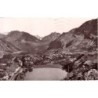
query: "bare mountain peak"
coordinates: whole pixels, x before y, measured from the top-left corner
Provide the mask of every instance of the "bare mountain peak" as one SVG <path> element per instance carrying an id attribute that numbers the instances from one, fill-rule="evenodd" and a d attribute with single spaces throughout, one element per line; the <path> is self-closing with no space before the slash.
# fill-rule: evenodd
<path id="1" fill-rule="evenodd" d="M 61 34 L 63 35 L 60 36 L 64 36 L 68 34 L 69 33 L 75 35 L 81 35 L 81 34 L 85 36 L 86 38 L 90 38 L 91 35 L 97 35 L 97 27 L 98 19 L 91 19 L 93 20 L 89 20 L 85 22 L 80 26 L 76 28 L 71 29 L 69 32 L 65 32 Z"/>
<path id="2" fill-rule="evenodd" d="M 58 47 L 57 44 L 61 43 L 63 45 L 63 49 L 71 51 L 75 51 L 79 50 L 80 52 L 81 48 L 83 50 L 89 51 L 90 49 L 90 51 L 96 48 L 96 41 L 97 37 L 96 39 L 97 35 L 96 37 L 97 33 L 97 25 L 98 19 L 92 19 L 94 20 L 90 20 L 88 21 L 83 23 L 80 27 L 76 28 L 74 28 L 68 32 L 65 32 L 60 35 L 57 39 L 54 40 L 56 41 L 51 42 L 49 46 L 49 49 L 54 49 Z M 59 44 L 59 49 L 60 47 L 62 48 Z"/>
<path id="3" fill-rule="evenodd" d="M 60 35 L 61 34 L 57 32 L 53 32 L 49 35 L 58 35 L 56 34 Z"/>
<path id="4" fill-rule="evenodd" d="M 43 37 L 42 41 L 49 41 L 49 42 L 54 40 L 60 36 L 60 33 L 54 32 L 52 32 L 52 33 L 44 37 Z"/>
<path id="5" fill-rule="evenodd" d="M 90 34 L 97 35 L 97 25 L 98 19 L 94 19 L 90 20 L 82 24 L 80 27 L 76 29 L 76 33 L 82 33 L 86 36 L 84 37 L 88 37 L 89 39 L 90 35 Z"/>
<path id="6" fill-rule="evenodd" d="M 17 30 L 12 30 L 14 31 L 10 31 L 8 34 L 8 36 L 19 35 L 17 34 L 21 34 L 23 33 Z"/>
<path id="7" fill-rule="evenodd" d="M 14 41 L 23 40 L 23 39 L 27 41 L 39 41 L 39 39 L 38 39 L 34 36 L 30 34 L 27 32 L 15 30 L 16 31 L 13 31 L 9 32 L 6 38 L 7 41 Z"/>

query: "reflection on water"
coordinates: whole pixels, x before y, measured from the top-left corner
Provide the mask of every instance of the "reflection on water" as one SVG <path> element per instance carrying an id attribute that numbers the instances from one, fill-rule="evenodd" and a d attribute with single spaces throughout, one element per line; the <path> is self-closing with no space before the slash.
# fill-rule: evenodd
<path id="1" fill-rule="evenodd" d="M 25 80 L 60 80 L 66 77 L 67 74 L 68 73 L 63 70 L 59 68 L 36 68 L 32 71 L 34 72 L 28 72 L 26 75 Z"/>

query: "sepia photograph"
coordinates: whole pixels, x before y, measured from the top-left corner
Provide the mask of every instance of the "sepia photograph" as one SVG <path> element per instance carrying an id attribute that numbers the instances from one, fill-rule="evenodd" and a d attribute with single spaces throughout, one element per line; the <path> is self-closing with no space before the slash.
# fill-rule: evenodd
<path id="1" fill-rule="evenodd" d="M 38 81 L 46 80 L 50 80 L 50 81 L 54 80 L 61 81 L 71 81 L 76 80 L 80 81 L 91 80 L 98 80 L 98 62 L 97 58 L 98 50 L 98 29 L 97 31 L 98 23 L 98 19 L 84 18 L 23 18 L 13 18 L 1 17 L 0 20 L 0 81 L 27 81 L 40 80 Z"/>
<path id="2" fill-rule="evenodd" d="M 3 98 L 68 98 L 98 98 L 98 9 L 98 0 L 0 0 L 0 97 Z"/>

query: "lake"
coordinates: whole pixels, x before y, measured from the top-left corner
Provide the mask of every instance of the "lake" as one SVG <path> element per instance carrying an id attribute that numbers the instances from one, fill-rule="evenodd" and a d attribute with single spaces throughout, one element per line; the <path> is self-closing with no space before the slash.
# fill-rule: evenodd
<path id="1" fill-rule="evenodd" d="M 67 72 L 59 68 L 34 68 L 32 72 L 28 72 L 26 75 L 25 80 L 60 80 L 64 79 L 67 75 Z"/>

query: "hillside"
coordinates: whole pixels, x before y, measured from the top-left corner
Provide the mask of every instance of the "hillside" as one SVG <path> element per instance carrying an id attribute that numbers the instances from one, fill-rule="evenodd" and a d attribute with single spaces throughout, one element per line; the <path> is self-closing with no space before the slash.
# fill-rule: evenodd
<path id="1" fill-rule="evenodd" d="M 24 32 L 16 31 L 12 31 L 9 33 L 8 34 L 5 38 L 5 40 L 9 42 L 14 45 L 22 51 L 34 52 L 35 51 L 34 48 L 36 47 L 40 40 L 38 39 L 34 36 L 29 34 L 30 33 Z"/>
<path id="2" fill-rule="evenodd" d="M 52 32 L 52 33 L 44 37 L 43 37 L 41 41 L 44 42 L 48 42 L 48 43 L 53 41 L 60 36 L 60 33 L 54 32 Z"/>
<path id="3" fill-rule="evenodd" d="M 76 51 L 80 52 L 87 51 L 92 51 L 96 50 L 97 44 L 97 21 L 98 19 L 93 19 L 95 20 L 90 20 L 82 24 L 80 27 L 76 28 L 73 29 L 68 32 L 61 34 L 57 39 L 50 43 L 48 50 L 55 49 L 59 48 L 60 49 L 64 50 L 66 52 L 70 51 L 71 52 L 78 52 Z"/>
<path id="4" fill-rule="evenodd" d="M 54 32 L 52 32 L 52 33 L 42 38 L 37 48 L 38 52 L 41 53 L 45 52 L 49 46 L 49 44 L 60 36 L 60 33 Z"/>
<path id="5" fill-rule="evenodd" d="M 2 39 L 0 39 L 0 51 L 8 52 L 12 53 L 13 52 L 19 51 L 19 49 L 15 47 L 15 46 L 8 42 Z"/>

